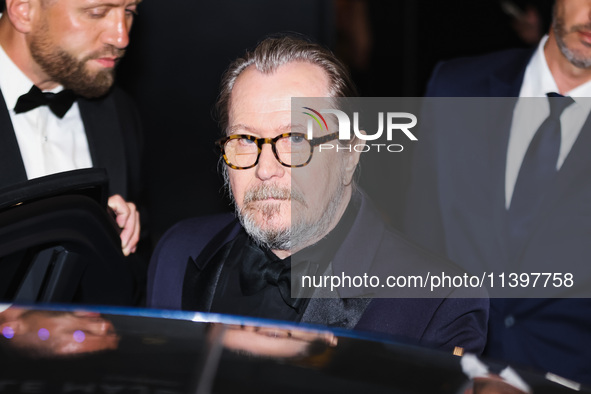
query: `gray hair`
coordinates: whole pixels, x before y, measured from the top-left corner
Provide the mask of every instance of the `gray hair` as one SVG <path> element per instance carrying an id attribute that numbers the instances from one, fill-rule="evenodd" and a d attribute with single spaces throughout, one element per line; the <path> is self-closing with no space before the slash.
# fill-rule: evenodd
<path id="1" fill-rule="evenodd" d="M 330 50 L 316 43 L 297 37 L 286 35 L 284 36 L 267 38 L 260 42 L 254 50 L 246 52 L 244 56 L 233 62 L 222 77 L 220 93 L 216 106 L 219 122 L 223 135 L 227 134 L 230 97 L 236 80 L 247 67 L 253 65 L 256 70 L 264 74 L 273 74 L 280 66 L 294 62 L 304 62 L 316 65 L 323 69 L 329 79 L 329 91 L 330 97 L 354 97 L 358 96 L 357 92 L 347 68 Z"/>

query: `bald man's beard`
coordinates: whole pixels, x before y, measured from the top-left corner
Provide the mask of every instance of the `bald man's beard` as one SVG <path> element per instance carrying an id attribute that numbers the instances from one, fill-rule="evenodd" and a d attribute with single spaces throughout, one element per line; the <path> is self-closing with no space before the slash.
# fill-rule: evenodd
<path id="1" fill-rule="evenodd" d="M 103 96 L 109 91 L 115 80 L 115 68 L 107 68 L 103 70 L 92 72 L 88 70 L 86 66 L 89 61 L 104 57 L 116 57 L 121 58 L 126 51 L 110 46 L 105 46 L 102 50 L 93 52 L 80 60 L 53 42 L 50 37 L 46 22 L 39 29 L 31 33 L 30 51 L 34 60 L 50 78 L 54 82 L 61 84 L 65 89 L 69 89 L 78 95 L 87 98 L 95 98 Z"/>
<path id="2" fill-rule="evenodd" d="M 306 219 L 304 213 L 309 207 L 302 193 L 295 189 L 283 187 L 275 184 L 263 184 L 248 190 L 245 194 L 242 209 L 238 208 L 230 188 L 230 193 L 240 222 L 249 236 L 260 246 L 273 250 L 288 251 L 292 253 L 311 245 L 325 236 L 330 230 L 343 198 L 344 192 L 344 185 L 339 182 L 331 197 L 323 208 L 318 218 Z M 260 202 L 270 198 L 287 201 L 291 204 L 291 225 L 284 227 L 273 226 L 272 222 L 280 217 L 282 206 L 286 203 L 278 202 Z"/>

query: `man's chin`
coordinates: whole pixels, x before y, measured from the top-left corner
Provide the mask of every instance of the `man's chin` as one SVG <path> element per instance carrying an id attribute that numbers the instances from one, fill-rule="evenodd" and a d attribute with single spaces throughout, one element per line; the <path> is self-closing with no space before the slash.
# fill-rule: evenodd
<path id="1" fill-rule="evenodd" d="M 101 97 L 107 94 L 113 86 L 115 79 L 115 70 L 111 68 L 99 67 L 95 67 L 91 65 L 92 61 L 87 61 L 84 65 L 82 72 L 75 75 L 70 76 L 61 82 L 64 87 L 73 91 L 78 95 L 89 99 Z"/>
<path id="2" fill-rule="evenodd" d="M 288 250 L 291 246 L 291 234 L 290 229 L 284 226 L 272 226 L 267 223 L 263 224 L 259 222 L 249 220 L 249 218 L 242 218 L 242 221 L 244 228 L 249 236 L 258 244 L 266 247 L 272 250 Z"/>
<path id="3" fill-rule="evenodd" d="M 101 80 L 96 83 L 86 84 L 80 84 L 68 85 L 64 84 L 65 87 L 71 89 L 75 93 L 80 96 L 90 99 L 97 98 L 104 96 L 109 92 L 113 85 L 114 79 L 102 75 Z M 95 80 L 99 77 L 94 76 Z M 89 80 L 93 77 L 89 76 Z"/>
<path id="4" fill-rule="evenodd" d="M 286 218 L 269 218 L 258 216 L 255 216 L 253 221 L 256 227 L 262 231 L 270 233 L 278 233 L 285 232 L 290 230 L 290 218 L 284 219 Z"/>

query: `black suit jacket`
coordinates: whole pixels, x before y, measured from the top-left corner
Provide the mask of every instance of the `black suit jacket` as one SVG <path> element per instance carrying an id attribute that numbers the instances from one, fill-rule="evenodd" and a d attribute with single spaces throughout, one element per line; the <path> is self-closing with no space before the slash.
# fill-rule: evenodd
<path id="1" fill-rule="evenodd" d="M 383 333 L 446 349 L 461 346 L 472 352 L 480 352 L 485 339 L 488 308 L 488 299 L 442 298 L 354 298 L 370 296 L 373 289 L 355 288 L 340 288 L 338 299 L 312 298 L 302 317 L 302 322 Z M 231 214 L 185 220 L 168 231 L 158 244 L 150 263 L 148 285 L 148 306 L 158 308 L 181 309 L 185 297 L 196 297 L 197 303 L 191 300 L 196 310 L 208 312 L 211 307 L 217 283 L 223 263 L 213 264 L 210 260 L 220 247 L 236 236 L 241 229 L 240 224 Z M 447 269 L 447 273 L 458 272 L 457 267 L 422 250 L 407 241 L 398 234 L 389 230 L 364 197 L 352 228 L 332 261 L 333 275 L 359 275 L 377 273 L 396 275 L 413 272 Z M 453 291 L 447 291 L 442 295 L 453 297 L 458 295 Z M 192 276 L 188 290 L 187 271 Z"/>
<path id="2" fill-rule="evenodd" d="M 513 100 L 507 102 L 511 111 L 493 112 L 480 121 L 482 126 L 468 130 L 446 128 L 436 121 L 421 130 L 413 163 L 413 174 L 405 227 L 408 235 L 422 245 L 439 252 L 463 266 L 477 267 L 488 272 L 564 272 L 567 266 L 580 268 L 574 279 L 581 283 L 591 280 L 589 267 L 591 223 L 591 154 L 591 119 L 587 120 L 578 138 L 556 177 L 536 218 L 529 240 L 523 245 L 518 259 L 509 266 L 502 263 L 509 261 L 505 199 L 505 173 Z M 591 382 L 591 301 L 587 299 L 492 299 L 488 343 L 485 355 L 559 374 L 580 381 Z M 532 50 L 511 50 L 475 58 L 459 59 L 437 65 L 429 84 L 427 97 L 514 97 L 519 94 L 526 67 L 532 55 Z"/>
<path id="3" fill-rule="evenodd" d="M 109 195 L 120 194 L 127 200 L 134 201 L 141 198 L 142 181 L 141 176 L 141 131 L 139 119 L 136 109 L 122 90 L 115 88 L 104 98 L 90 100 L 81 98 L 77 100 L 88 141 L 89 149 L 94 167 L 106 169 L 110 180 Z M 10 116 L 0 90 L 0 169 L 0 188 L 26 181 L 27 177 Z"/>

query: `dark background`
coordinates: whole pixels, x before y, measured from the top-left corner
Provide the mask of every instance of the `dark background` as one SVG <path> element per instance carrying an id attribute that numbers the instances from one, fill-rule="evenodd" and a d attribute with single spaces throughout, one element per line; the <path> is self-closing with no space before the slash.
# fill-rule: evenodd
<path id="1" fill-rule="evenodd" d="M 144 123 L 146 160 L 145 169 L 149 178 L 147 201 L 152 238 L 155 242 L 171 225 L 184 218 L 231 210 L 217 167 L 219 155 L 213 144 L 220 135 L 213 110 L 222 73 L 233 60 L 268 34 L 288 31 L 302 33 L 332 48 L 350 66 L 362 96 L 422 96 L 428 78 L 437 61 L 460 56 L 475 55 L 510 47 L 534 45 L 520 38 L 513 26 L 514 20 L 503 11 L 499 0 L 388 0 L 298 0 L 291 1 L 269 0 L 144 0 L 139 8 L 128 52 L 119 69 L 118 83 L 136 100 Z M 393 194 L 380 202 L 387 205 L 392 225 L 399 226 L 406 191 L 409 151 L 396 160 L 392 181 L 399 185 Z M 522 10 L 533 5 L 539 11 L 541 31 L 547 31 L 551 12 L 551 0 L 529 1 L 514 1 Z"/>

